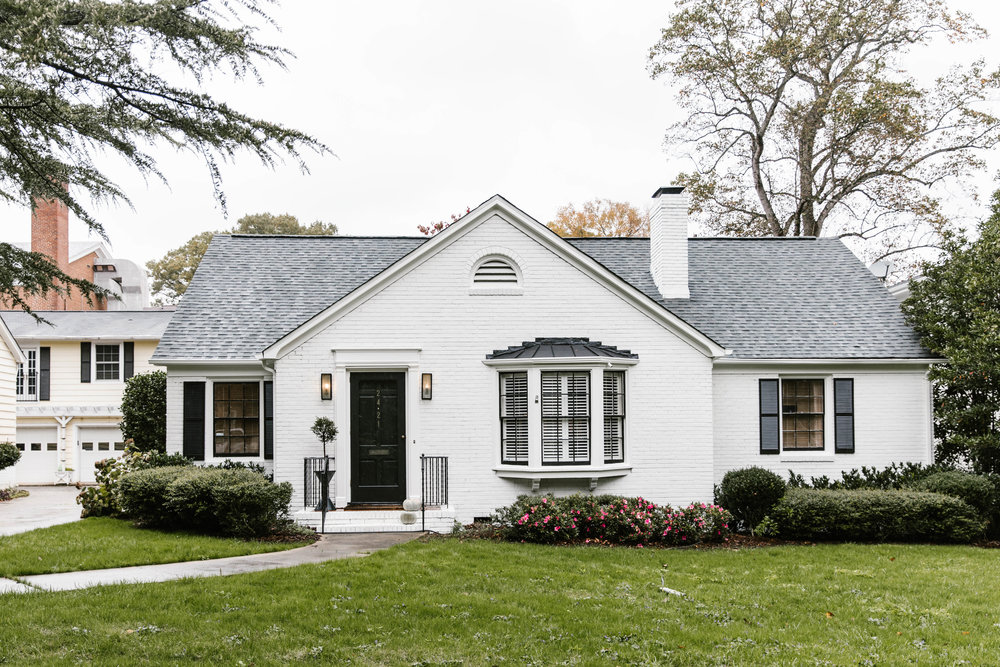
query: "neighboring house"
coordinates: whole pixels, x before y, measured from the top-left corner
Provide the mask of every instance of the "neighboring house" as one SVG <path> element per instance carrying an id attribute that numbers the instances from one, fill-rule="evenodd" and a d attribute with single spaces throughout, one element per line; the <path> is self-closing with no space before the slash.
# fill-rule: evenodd
<path id="1" fill-rule="evenodd" d="M 315 471 L 321 446 L 309 429 L 317 416 L 330 416 L 338 426 L 333 496 L 338 510 L 326 519 L 331 530 L 400 529 L 398 504 L 448 484 L 449 496 L 427 516 L 436 529 L 486 515 L 523 493 L 592 491 L 638 495 L 669 504 L 711 500 L 715 483 L 730 469 L 757 464 L 781 473 L 838 476 L 843 469 L 932 459 L 931 390 L 925 375 L 931 359 L 903 320 L 896 300 L 839 239 L 687 239 L 687 198 L 677 187 L 657 190 L 650 239 L 563 239 L 498 195 L 432 238 L 314 237 L 216 235 L 151 361 L 168 371 L 168 449 L 209 463 L 227 459 L 263 463 L 278 481 L 291 481 L 299 521 L 317 522 Z M 445 467 L 420 455 L 448 457 Z"/>
<path id="2" fill-rule="evenodd" d="M 15 443 L 16 416 L 15 401 L 15 390 L 18 365 L 25 363 L 26 358 L 7 326 L 0 319 L 0 443 Z M 0 489 L 5 489 L 16 485 L 16 467 L 10 467 L 0 471 Z"/>
<path id="3" fill-rule="evenodd" d="M 119 299 L 96 299 L 90 304 L 77 291 L 67 297 L 51 292 L 45 295 L 31 295 L 26 299 L 30 308 L 37 310 L 140 310 L 149 306 L 148 282 L 144 269 L 132 261 L 113 257 L 107 247 L 101 241 L 73 242 L 69 241 L 69 210 L 62 202 L 36 200 L 31 220 L 31 241 L 13 243 L 19 248 L 47 254 L 60 270 L 72 277 L 89 281 L 109 290 Z"/>
<path id="4" fill-rule="evenodd" d="M 23 350 L 24 357 L 16 376 L 16 445 L 23 452 L 16 471 L 18 484 L 45 484 L 94 481 L 94 462 L 121 454 L 125 444 L 118 425 L 121 418 L 120 407 L 125 380 L 135 374 L 152 370 L 149 360 L 172 315 L 172 311 L 37 311 L 38 315 L 52 324 L 41 323 L 22 311 L 5 311 L 0 316 Z"/>

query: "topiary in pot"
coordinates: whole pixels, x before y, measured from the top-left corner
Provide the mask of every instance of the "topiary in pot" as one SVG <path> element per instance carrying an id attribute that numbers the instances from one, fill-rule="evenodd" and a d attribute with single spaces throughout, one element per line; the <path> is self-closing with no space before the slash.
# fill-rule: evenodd
<path id="1" fill-rule="evenodd" d="M 716 489 L 716 503 L 730 512 L 736 520 L 740 530 L 751 533 L 777 503 L 784 497 L 786 490 L 785 482 L 775 473 L 759 467 L 749 467 L 728 472 Z"/>

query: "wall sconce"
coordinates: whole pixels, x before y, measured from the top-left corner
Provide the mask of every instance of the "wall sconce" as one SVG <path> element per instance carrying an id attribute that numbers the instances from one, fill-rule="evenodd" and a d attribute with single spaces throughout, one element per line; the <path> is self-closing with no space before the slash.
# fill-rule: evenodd
<path id="1" fill-rule="evenodd" d="M 432 396 L 432 373 L 423 373 L 421 376 L 421 398 L 424 400 L 431 400 Z"/>
<path id="2" fill-rule="evenodd" d="M 328 373 L 323 373 L 321 376 L 321 400 L 332 400 L 332 374 Z"/>

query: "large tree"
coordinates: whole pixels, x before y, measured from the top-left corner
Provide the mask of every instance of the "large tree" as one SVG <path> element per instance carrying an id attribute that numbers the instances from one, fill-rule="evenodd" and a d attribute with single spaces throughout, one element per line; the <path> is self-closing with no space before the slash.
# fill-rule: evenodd
<path id="1" fill-rule="evenodd" d="M 308 134 L 240 112 L 207 92 L 214 77 L 260 80 L 258 68 L 264 64 L 282 67 L 289 51 L 258 41 L 256 26 L 271 23 L 265 11 L 271 0 L 0 0 L 0 199 L 28 205 L 36 198 L 62 201 L 99 236 L 106 238 L 103 228 L 89 209 L 89 201 L 128 201 L 127 195 L 102 169 L 114 155 L 144 176 L 166 180 L 158 167 L 155 151 L 166 146 L 191 152 L 203 161 L 218 202 L 225 207 L 220 164 L 244 152 L 268 165 L 289 156 L 303 169 L 302 150 L 324 152 L 328 149 Z M 73 281 L 40 256 L 0 243 L 0 299 L 25 307 L 19 295 L 73 289 L 88 294 L 102 293 L 85 281 Z"/>
<path id="2" fill-rule="evenodd" d="M 1000 269 L 1000 190 L 993 196 L 993 214 L 979 226 L 979 239 L 973 241 L 960 234 L 948 234 L 944 244 L 944 255 L 941 261 L 925 265 L 922 278 L 911 281 L 911 296 L 902 304 L 907 319 L 920 334 L 924 345 L 934 353 L 947 359 L 947 363 L 933 367 L 929 375 L 935 386 L 935 435 L 938 442 L 937 457 L 942 462 L 968 462 L 982 472 L 1000 473 Z"/>
<path id="3" fill-rule="evenodd" d="M 626 202 L 618 202 L 605 199 L 594 199 L 583 204 L 579 209 L 572 203 L 559 208 L 555 219 L 548 223 L 548 227 L 563 237 L 625 237 L 649 235 L 649 214 Z"/>
<path id="4" fill-rule="evenodd" d="M 176 304 L 187 289 L 202 258 L 215 234 L 269 234 L 292 235 L 335 235 L 339 231 L 335 224 L 316 221 L 307 225 L 301 224 L 295 216 L 287 214 L 276 215 L 269 213 L 258 213 L 242 216 L 233 229 L 218 232 L 208 231 L 195 235 L 183 245 L 167 252 L 161 259 L 148 261 L 146 265 L 153 280 L 152 291 L 156 301 L 161 304 Z"/>
<path id="5" fill-rule="evenodd" d="M 678 99 L 687 116 L 668 130 L 668 147 L 691 155 L 695 168 L 677 178 L 693 196 L 693 208 L 713 232 L 740 235 L 837 235 L 856 239 L 869 259 L 879 259 L 914 248 L 937 245 L 946 222 L 940 207 L 944 181 L 961 186 L 961 178 L 982 167 L 981 153 L 1000 142 L 1000 123 L 983 105 L 1000 86 L 1000 74 L 988 71 L 983 60 L 954 68 L 927 90 L 902 68 L 903 57 L 913 48 L 934 42 L 973 40 L 986 35 L 967 14 L 950 10 L 945 0 L 681 0 L 648 58 L 652 77 L 669 77 L 678 87 Z"/>

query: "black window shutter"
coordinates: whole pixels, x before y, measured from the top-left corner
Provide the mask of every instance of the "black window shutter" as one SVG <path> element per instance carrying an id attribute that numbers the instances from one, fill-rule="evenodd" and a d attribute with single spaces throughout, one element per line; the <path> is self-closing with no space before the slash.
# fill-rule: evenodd
<path id="1" fill-rule="evenodd" d="M 269 460 L 273 458 L 273 381 L 266 381 L 263 383 L 264 395 L 264 458 Z"/>
<path id="2" fill-rule="evenodd" d="M 760 428 L 760 454 L 779 454 L 779 449 L 780 424 L 779 381 L 775 379 L 760 379 L 759 384 Z"/>
<path id="3" fill-rule="evenodd" d="M 205 461 L 205 382 L 183 382 L 183 455 L 198 461 Z"/>
<path id="4" fill-rule="evenodd" d="M 50 401 L 50 347 L 39 347 L 38 370 L 39 374 L 38 381 L 38 401 Z"/>
<path id="5" fill-rule="evenodd" d="M 123 347 L 123 354 L 124 358 L 123 363 L 123 379 L 126 380 L 134 376 L 134 342 L 124 342 Z"/>
<path id="6" fill-rule="evenodd" d="M 854 416 L 854 380 L 838 378 L 834 380 L 835 439 L 835 453 L 855 453 Z"/>
<path id="7" fill-rule="evenodd" d="M 81 383 L 87 383 L 91 382 L 91 342 L 80 342 L 81 355 L 80 378 Z"/>

